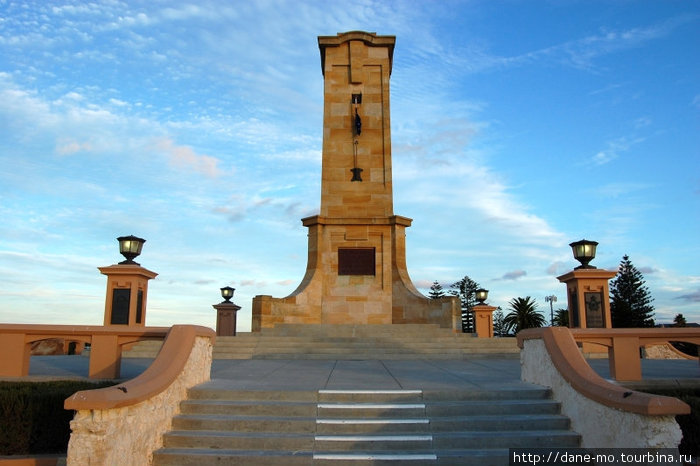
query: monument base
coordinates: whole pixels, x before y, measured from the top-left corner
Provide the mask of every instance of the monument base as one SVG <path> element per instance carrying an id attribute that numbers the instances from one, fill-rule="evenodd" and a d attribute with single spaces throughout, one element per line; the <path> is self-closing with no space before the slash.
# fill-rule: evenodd
<path id="1" fill-rule="evenodd" d="M 315 216 L 301 220 L 309 229 L 309 253 L 306 274 L 298 289 L 283 299 L 260 294 L 253 299 L 252 316 L 252 331 L 259 331 L 263 328 L 271 328 L 278 324 L 436 324 L 444 328 L 461 329 L 461 312 L 458 298 L 451 296 L 438 299 L 430 299 L 422 295 L 411 282 L 405 263 L 405 228 L 411 224 L 411 219 L 399 216 L 369 219 L 335 218 L 331 219 Z"/>

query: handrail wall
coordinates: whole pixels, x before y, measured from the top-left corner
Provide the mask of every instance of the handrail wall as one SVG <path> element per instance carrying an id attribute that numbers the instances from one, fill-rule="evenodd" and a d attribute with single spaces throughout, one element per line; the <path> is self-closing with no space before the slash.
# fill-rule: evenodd
<path id="1" fill-rule="evenodd" d="M 152 364 L 138 377 L 112 387 L 77 392 L 64 402 L 64 408 L 77 411 L 71 425 L 72 432 L 68 447 L 67 465 L 98 464 L 143 465 L 152 463 L 153 452 L 162 446 L 163 434 L 170 429 L 173 416 L 179 413 L 181 401 L 186 399 L 189 388 L 209 380 L 215 331 L 206 327 L 183 325 L 176 325 L 171 328 L 161 349 Z"/>
<path id="2" fill-rule="evenodd" d="M 690 413 L 690 407 L 678 399 L 633 391 L 607 381 L 594 372 L 582 356 L 570 329 L 563 327 L 550 327 L 520 331 L 517 337 L 521 353 L 521 377 L 523 381 L 551 387 L 554 398 L 562 403 L 562 412 L 572 420 L 572 429 L 582 435 L 582 446 L 599 448 L 616 447 L 660 447 L 676 448 L 682 436 L 680 429 L 675 421 L 675 415 Z"/>

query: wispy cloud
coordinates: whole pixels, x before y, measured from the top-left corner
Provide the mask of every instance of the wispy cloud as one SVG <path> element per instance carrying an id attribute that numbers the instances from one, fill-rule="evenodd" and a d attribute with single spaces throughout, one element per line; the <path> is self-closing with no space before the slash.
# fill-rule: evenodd
<path id="1" fill-rule="evenodd" d="M 158 149 L 166 154 L 170 163 L 174 166 L 186 170 L 191 170 L 212 178 L 218 177 L 221 173 L 218 165 L 220 161 L 217 158 L 202 154 L 197 154 L 191 147 L 175 145 L 171 139 L 162 139 L 155 143 Z"/>
<path id="2" fill-rule="evenodd" d="M 699 15 L 683 15 L 646 26 L 623 29 L 601 28 L 598 33 L 513 56 L 501 56 L 490 53 L 488 49 L 473 44 L 452 50 L 438 50 L 445 55 L 444 63 L 447 68 L 454 66 L 465 72 L 477 73 L 504 68 L 540 64 L 556 64 L 595 72 L 597 70 L 596 59 L 622 51 L 642 46 L 647 43 L 667 36 L 683 25 L 698 21 Z M 604 92 L 617 86 L 612 85 L 599 91 Z"/>
<path id="3" fill-rule="evenodd" d="M 595 165 L 604 165 L 616 159 L 623 154 L 629 151 L 632 147 L 645 141 L 646 138 L 642 137 L 637 137 L 631 138 L 625 137 L 621 137 L 608 142 L 606 147 L 595 154 L 590 160 L 591 163 Z"/>
<path id="4" fill-rule="evenodd" d="M 509 272 L 505 273 L 501 278 L 500 276 L 500 280 L 516 280 L 523 277 L 527 275 L 527 272 L 523 270 L 516 270 Z"/>
<path id="5" fill-rule="evenodd" d="M 690 303 L 700 303 L 700 289 L 696 290 L 696 291 L 678 296 L 673 299 L 680 300 Z"/>
<path id="6" fill-rule="evenodd" d="M 613 199 L 627 196 L 633 193 L 643 191 L 654 187 L 652 184 L 631 182 L 616 182 L 594 187 L 594 193 L 599 197 L 607 199 Z"/>

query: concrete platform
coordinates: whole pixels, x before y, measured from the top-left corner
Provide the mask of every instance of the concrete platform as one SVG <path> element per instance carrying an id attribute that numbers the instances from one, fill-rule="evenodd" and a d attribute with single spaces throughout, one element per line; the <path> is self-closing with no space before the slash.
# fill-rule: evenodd
<path id="1" fill-rule="evenodd" d="M 225 385 L 227 389 L 264 390 L 307 390 L 352 388 L 357 389 L 410 389 L 415 388 L 440 390 L 499 387 L 520 383 L 520 360 L 487 358 L 483 359 L 455 360 L 217 360 L 212 361 L 211 382 Z M 29 376 L 21 378 L 6 378 L 2 380 L 24 380 L 87 379 L 89 358 L 81 356 L 31 356 Z M 700 385 L 700 367 L 695 360 L 653 360 L 643 359 L 642 364 L 644 384 L 655 383 L 667 385 Z M 153 360 L 146 358 L 123 358 L 121 372 L 123 380 L 135 377 L 145 370 Z M 591 359 L 590 363 L 594 370 L 604 378 L 609 378 L 608 361 L 604 359 Z"/>

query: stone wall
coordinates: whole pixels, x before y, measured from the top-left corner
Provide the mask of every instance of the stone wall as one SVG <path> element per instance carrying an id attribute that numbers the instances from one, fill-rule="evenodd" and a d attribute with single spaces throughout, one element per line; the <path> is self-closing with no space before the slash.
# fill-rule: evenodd
<path id="1" fill-rule="evenodd" d="M 212 357 L 212 345 L 211 338 L 198 336 L 182 371 L 172 384 L 159 394 L 133 405 L 109 409 L 92 409 L 78 410 L 71 424 L 72 432 L 68 448 L 67 464 L 76 466 L 99 465 L 141 466 L 151 464 L 153 452 L 162 446 L 162 435 L 170 429 L 172 417 L 179 413 L 180 402 L 186 398 L 188 389 L 193 386 L 209 380 Z"/>

